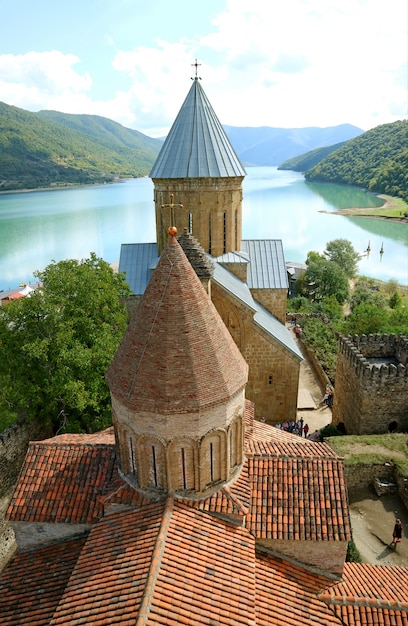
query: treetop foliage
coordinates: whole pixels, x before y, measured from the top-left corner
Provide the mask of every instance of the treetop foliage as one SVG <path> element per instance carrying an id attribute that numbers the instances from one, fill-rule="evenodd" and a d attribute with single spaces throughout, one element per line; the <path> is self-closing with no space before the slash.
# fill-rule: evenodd
<path id="1" fill-rule="evenodd" d="M 2 352 L 0 363 L 0 408 L 6 407 L 18 417 L 24 415 L 32 419 L 41 419 L 52 424 L 54 432 L 93 432 L 111 424 L 110 393 L 104 377 L 127 325 L 127 311 L 123 300 L 130 292 L 123 275 L 116 274 L 107 263 L 92 253 L 89 259 L 52 262 L 44 271 L 35 273 L 43 285 L 28 297 L 14 301 L 0 309 L 0 340 Z"/>

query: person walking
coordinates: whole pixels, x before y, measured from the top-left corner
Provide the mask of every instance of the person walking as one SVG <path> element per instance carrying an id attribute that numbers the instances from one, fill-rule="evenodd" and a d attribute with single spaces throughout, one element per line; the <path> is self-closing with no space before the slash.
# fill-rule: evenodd
<path id="1" fill-rule="evenodd" d="M 396 519 L 396 520 L 393 532 L 393 539 L 392 543 L 395 548 L 397 544 L 397 543 L 401 542 L 402 534 L 402 524 L 400 519 Z"/>

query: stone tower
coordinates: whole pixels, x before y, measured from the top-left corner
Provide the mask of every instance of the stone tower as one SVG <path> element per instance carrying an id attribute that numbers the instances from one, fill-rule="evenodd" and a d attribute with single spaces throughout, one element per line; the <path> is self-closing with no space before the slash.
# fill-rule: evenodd
<path id="1" fill-rule="evenodd" d="M 194 234 L 206 252 L 214 256 L 218 256 L 228 252 L 240 250 L 242 235 L 242 182 L 246 173 L 229 141 L 196 76 L 189 92 L 178 114 L 157 158 L 150 175 L 154 185 L 154 197 L 156 217 L 156 237 L 160 255 L 166 243 L 168 225 L 175 225 L 181 233 L 184 227 Z"/>
<path id="2" fill-rule="evenodd" d="M 111 393 L 113 416 L 122 475 L 133 487 L 146 494 L 173 493 L 190 497 L 204 497 L 237 476 L 244 460 L 243 440 L 244 396 L 248 367 L 177 240 L 173 229 L 154 273 L 108 371 L 107 378 Z"/>

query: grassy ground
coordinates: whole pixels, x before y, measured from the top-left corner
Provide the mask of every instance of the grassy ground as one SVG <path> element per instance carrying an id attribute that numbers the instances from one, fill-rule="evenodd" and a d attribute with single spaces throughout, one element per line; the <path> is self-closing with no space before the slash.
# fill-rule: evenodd
<path id="1" fill-rule="evenodd" d="M 346 464 L 367 464 L 393 462 L 399 469 L 403 475 L 408 476 L 408 436 L 405 432 L 396 434 L 370 435 L 355 436 L 351 435 L 327 438 L 327 442 L 340 456 L 344 457 Z"/>

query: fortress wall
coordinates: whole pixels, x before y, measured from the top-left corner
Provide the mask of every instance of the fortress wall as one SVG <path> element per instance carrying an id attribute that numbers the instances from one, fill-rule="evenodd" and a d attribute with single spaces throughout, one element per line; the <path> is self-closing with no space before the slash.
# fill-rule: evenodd
<path id="1" fill-rule="evenodd" d="M 0 433 L 0 497 L 6 496 L 12 489 L 18 477 L 30 441 L 43 439 L 52 435 L 51 431 L 42 424 L 38 422 L 30 422 L 22 420 Z"/>
<path id="2" fill-rule="evenodd" d="M 408 342 L 405 336 L 386 335 L 341 337 L 336 372 L 336 385 L 333 409 L 333 424 L 344 423 L 347 434 L 367 434 L 384 433 L 392 430 L 408 432 L 408 371 L 407 362 Z M 393 359 L 394 362 L 374 363 L 370 359 L 388 360 Z"/>

